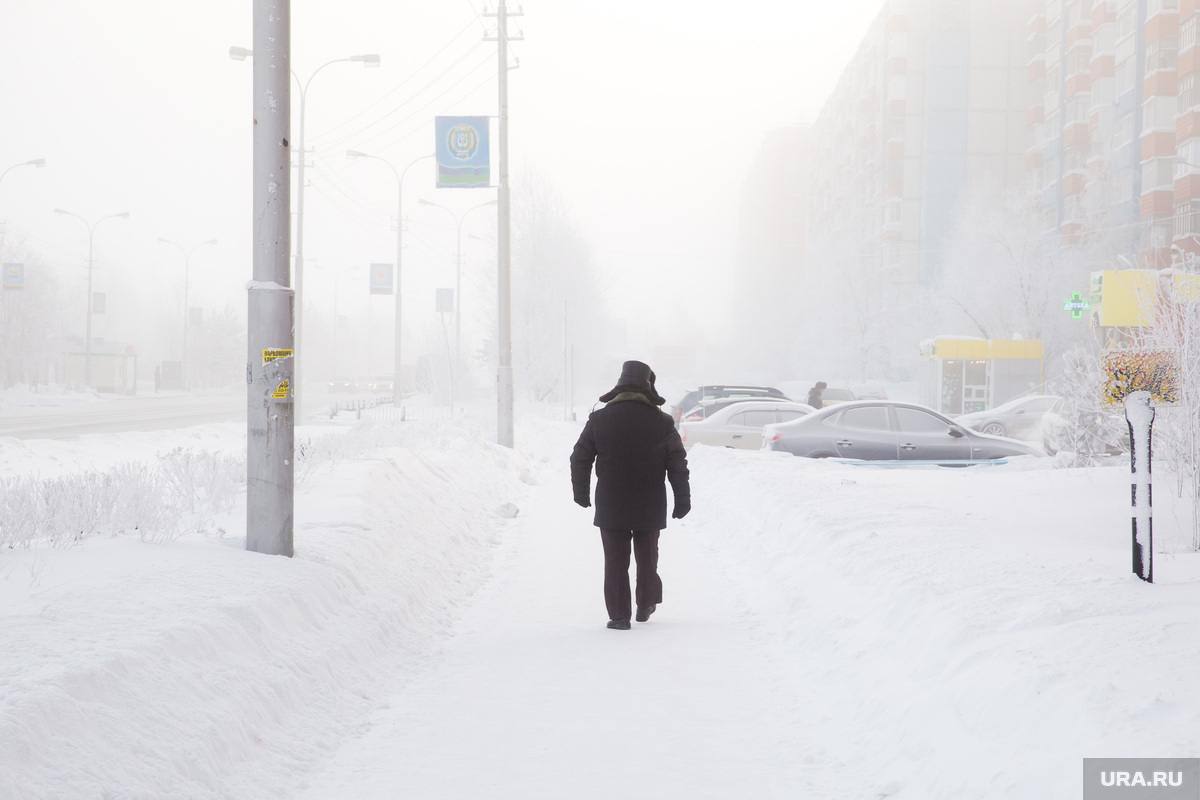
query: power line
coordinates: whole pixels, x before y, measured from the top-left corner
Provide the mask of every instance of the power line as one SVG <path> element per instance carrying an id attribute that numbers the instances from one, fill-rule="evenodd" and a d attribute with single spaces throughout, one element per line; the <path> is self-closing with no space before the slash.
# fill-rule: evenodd
<path id="1" fill-rule="evenodd" d="M 428 131 L 429 120 L 425 119 L 392 141 L 380 146 L 379 150 L 388 150 L 407 140 L 414 135 L 423 131 Z M 447 105 L 452 107 L 462 102 L 473 95 L 496 78 L 498 73 L 492 72 L 479 82 L 457 97 Z"/>
<path id="2" fill-rule="evenodd" d="M 387 101 L 387 99 L 413 80 L 427 67 L 444 53 L 470 29 L 475 20 L 470 21 L 458 31 L 440 48 L 407 76 L 377 99 L 355 114 L 330 128 L 315 135 L 316 140 L 330 135 L 360 118 L 368 113 L 373 109 Z M 468 53 L 475 49 L 477 43 L 473 43 Z"/>
<path id="3" fill-rule="evenodd" d="M 473 75 L 485 66 L 491 59 L 490 55 L 485 54 L 484 58 L 477 63 L 473 67 L 436 95 L 432 97 L 425 103 L 386 127 L 370 134 L 364 139 L 357 142 L 360 146 L 364 146 L 395 130 L 418 115 L 427 110 Z"/>

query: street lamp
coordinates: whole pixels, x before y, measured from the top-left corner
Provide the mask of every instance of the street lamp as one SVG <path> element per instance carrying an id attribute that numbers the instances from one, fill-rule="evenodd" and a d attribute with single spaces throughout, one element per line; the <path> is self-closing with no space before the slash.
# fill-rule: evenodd
<path id="1" fill-rule="evenodd" d="M 497 205 L 497 200 L 493 199 L 469 208 L 460 214 L 444 206 L 423 198 L 418 201 L 421 205 L 441 209 L 451 215 L 456 221 L 457 230 L 456 241 L 455 300 L 454 316 L 455 320 L 454 369 L 457 369 L 461 361 L 461 301 L 462 247 L 463 227 L 466 220 L 472 212 Z"/>
<path id="2" fill-rule="evenodd" d="M 5 176 L 14 169 L 25 166 L 31 166 L 37 168 L 42 168 L 45 166 L 46 162 L 45 158 L 38 158 L 30 160 L 16 163 L 8 167 L 1 172 L 0 173 L 0 182 L 2 182 Z"/>
<path id="3" fill-rule="evenodd" d="M 409 162 L 403 169 L 399 169 L 389 160 L 379 156 L 352 149 L 345 151 L 348 159 L 367 159 L 379 161 L 390 168 L 397 181 L 397 192 L 395 274 L 394 352 L 393 405 L 400 406 L 402 399 L 402 284 L 403 186 L 409 169 L 418 163 L 434 158 L 435 154 L 423 155 Z"/>
<path id="4" fill-rule="evenodd" d="M 217 244 L 217 239 L 213 238 L 200 243 L 190 248 L 178 242 L 160 236 L 157 242 L 178 248 L 184 256 L 184 278 L 183 311 L 184 319 L 182 345 L 180 355 L 180 366 L 181 380 L 185 388 L 187 386 L 185 365 L 187 356 L 187 352 L 189 325 L 189 302 L 190 264 L 192 255 L 198 250 L 203 247 Z"/>
<path id="5" fill-rule="evenodd" d="M 294 381 L 293 393 L 296 405 L 296 417 L 301 418 L 300 406 L 301 402 L 302 327 L 304 302 L 303 285 L 303 252 L 305 173 L 305 130 L 307 94 L 312 81 L 324 68 L 337 63 L 360 63 L 367 68 L 380 67 L 381 59 L 378 54 L 368 53 L 333 59 L 322 64 L 312 71 L 307 79 L 302 81 L 295 71 L 290 71 L 300 91 L 296 207 L 296 227 L 294 253 L 295 313 L 295 352 L 293 357 Z M 243 47 L 231 46 L 228 52 L 231 59 L 243 61 L 253 57 L 253 51 Z"/>
<path id="6" fill-rule="evenodd" d="M 54 213 L 71 217 L 80 221 L 88 231 L 88 259 L 87 304 L 85 354 L 85 385 L 90 388 L 92 383 L 92 327 L 93 305 L 94 236 L 96 228 L 106 220 L 115 219 L 129 219 L 130 215 L 128 211 L 107 215 L 91 223 L 84 217 L 61 208 L 54 208 Z"/>

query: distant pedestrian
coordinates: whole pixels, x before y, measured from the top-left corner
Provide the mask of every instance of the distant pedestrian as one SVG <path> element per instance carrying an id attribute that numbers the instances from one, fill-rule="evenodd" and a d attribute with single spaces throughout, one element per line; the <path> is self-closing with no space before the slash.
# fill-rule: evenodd
<path id="1" fill-rule="evenodd" d="M 823 396 L 824 390 L 828 388 L 825 381 L 819 381 L 809 390 L 807 403 L 815 409 L 820 409 L 824 406 Z"/>
<path id="2" fill-rule="evenodd" d="M 600 529 L 605 558 L 604 592 L 610 629 L 629 630 L 632 605 L 629 577 L 631 546 L 637 562 L 636 601 L 636 620 L 645 623 L 662 600 L 662 583 L 657 571 L 659 532 L 666 527 L 666 499 L 665 480 L 669 480 L 674 494 L 673 519 L 683 519 L 691 509 L 689 479 L 686 453 L 671 417 L 658 409 L 666 401 L 656 392 L 654 373 L 647 364 L 637 361 L 626 361 L 616 386 L 599 399 L 607 405 L 591 414 L 571 454 L 571 475 L 575 502 L 583 508 L 590 507 L 591 474 L 594 461 L 597 479 L 594 525 Z"/>

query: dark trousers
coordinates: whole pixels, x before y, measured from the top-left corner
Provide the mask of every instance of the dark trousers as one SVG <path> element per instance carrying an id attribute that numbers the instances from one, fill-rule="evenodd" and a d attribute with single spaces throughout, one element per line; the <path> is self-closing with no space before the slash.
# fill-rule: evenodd
<path id="1" fill-rule="evenodd" d="M 631 549 L 636 558 L 637 571 L 636 590 L 637 607 L 642 608 L 662 602 L 662 583 L 657 571 L 660 531 L 602 530 L 601 534 L 605 558 L 604 595 L 609 618 L 613 620 L 629 620 L 632 616 L 629 572 Z"/>

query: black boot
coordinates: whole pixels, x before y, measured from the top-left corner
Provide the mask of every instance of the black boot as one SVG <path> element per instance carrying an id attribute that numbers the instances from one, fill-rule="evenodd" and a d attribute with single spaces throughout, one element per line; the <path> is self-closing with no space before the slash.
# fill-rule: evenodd
<path id="1" fill-rule="evenodd" d="M 617 630 L 631 630 L 631 625 L 629 619 L 622 619 L 620 620 L 610 620 L 607 624 L 607 628 Z"/>
<path id="2" fill-rule="evenodd" d="M 647 622 L 656 609 L 656 604 L 652 604 L 644 608 L 640 607 L 637 610 L 635 618 L 638 622 Z"/>

